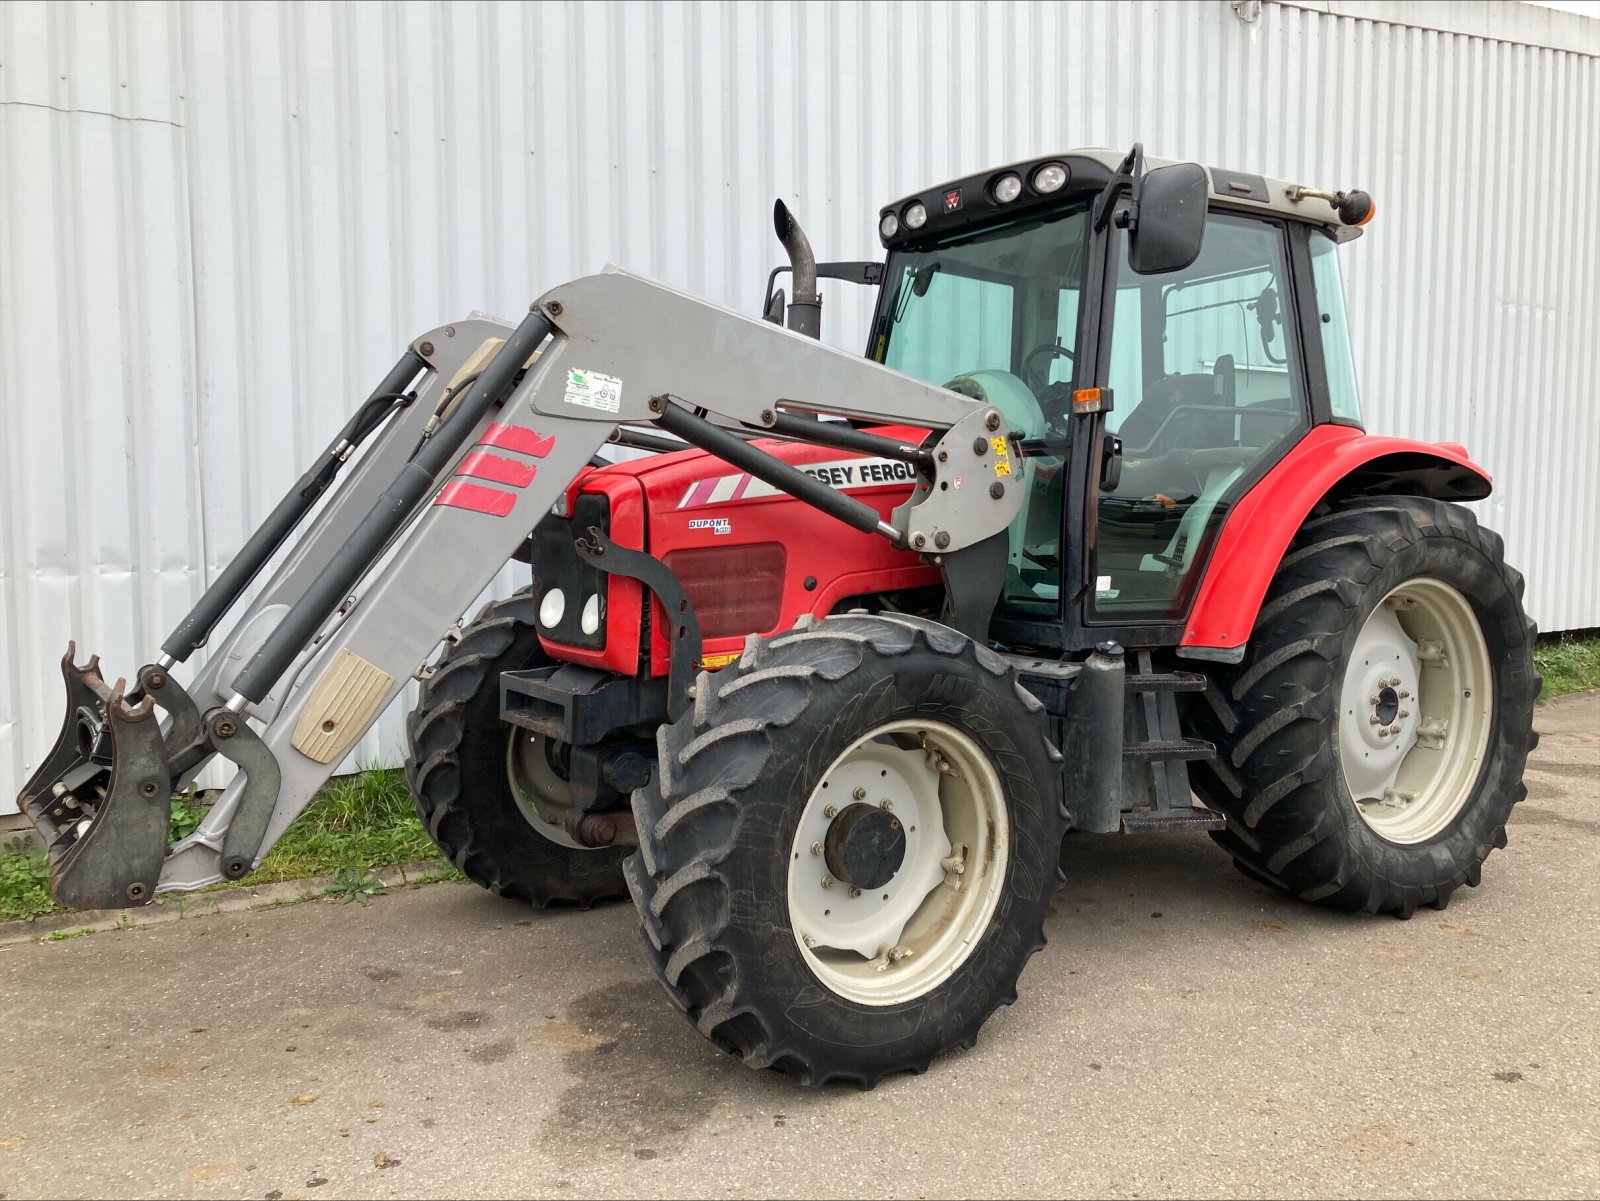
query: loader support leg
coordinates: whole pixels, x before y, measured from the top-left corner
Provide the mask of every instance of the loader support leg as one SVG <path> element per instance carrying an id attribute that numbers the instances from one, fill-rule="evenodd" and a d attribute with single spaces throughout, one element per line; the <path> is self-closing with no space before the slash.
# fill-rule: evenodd
<path id="1" fill-rule="evenodd" d="M 206 715 L 205 728 L 211 744 L 221 755 L 235 763 L 247 780 L 227 828 L 222 849 L 221 868 L 224 878 L 240 879 L 253 868 L 280 792 L 281 770 L 276 757 L 246 721 L 225 708 L 218 707 Z"/>

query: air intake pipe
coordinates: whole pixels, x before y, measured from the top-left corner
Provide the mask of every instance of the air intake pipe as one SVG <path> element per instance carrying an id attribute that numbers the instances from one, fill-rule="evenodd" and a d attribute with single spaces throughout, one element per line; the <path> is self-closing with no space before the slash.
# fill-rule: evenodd
<path id="1" fill-rule="evenodd" d="M 813 338 L 820 338 L 820 322 L 821 300 L 817 290 L 817 269 L 815 257 L 807 237 L 784 202 L 780 198 L 774 205 L 774 220 L 776 235 L 785 248 L 791 263 L 793 295 L 787 310 L 787 328 Z"/>

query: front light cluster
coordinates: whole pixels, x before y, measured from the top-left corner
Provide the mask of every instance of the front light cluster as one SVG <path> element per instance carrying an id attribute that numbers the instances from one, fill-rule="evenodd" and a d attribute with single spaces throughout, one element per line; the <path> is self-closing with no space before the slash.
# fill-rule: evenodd
<path id="1" fill-rule="evenodd" d="M 557 587 L 547 591 L 539 606 L 539 624 L 551 632 L 561 623 L 566 611 L 566 598 L 563 590 Z M 600 629 L 602 614 L 602 603 L 598 594 L 591 594 L 583 604 L 580 617 L 580 628 L 585 635 L 593 635 Z"/>
<path id="2" fill-rule="evenodd" d="M 935 228 L 982 219 L 997 208 L 1006 208 L 1031 199 L 1036 202 L 1063 191 L 1071 180 L 1071 169 L 1066 161 L 1049 160 L 1002 169 L 986 178 L 977 177 L 945 185 L 931 203 L 923 198 L 911 198 L 880 212 L 879 233 L 884 244 L 913 234 L 932 223 Z"/>

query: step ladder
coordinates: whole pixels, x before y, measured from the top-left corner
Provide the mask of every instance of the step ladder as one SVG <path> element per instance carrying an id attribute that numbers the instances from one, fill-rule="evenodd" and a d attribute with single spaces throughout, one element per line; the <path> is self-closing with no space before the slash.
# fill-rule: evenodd
<path id="1" fill-rule="evenodd" d="M 1216 747 L 1210 742 L 1185 736 L 1180 725 L 1175 694 L 1182 692 L 1203 692 L 1208 684 L 1204 674 L 1182 671 L 1155 671 L 1150 649 L 1136 650 L 1137 670 L 1125 675 L 1125 738 L 1122 757 L 1123 811 L 1120 822 L 1124 833 L 1146 833 L 1177 829 L 1196 830 L 1222 829 L 1226 824 L 1223 815 L 1195 804 L 1190 786 L 1187 763 L 1215 759 Z"/>

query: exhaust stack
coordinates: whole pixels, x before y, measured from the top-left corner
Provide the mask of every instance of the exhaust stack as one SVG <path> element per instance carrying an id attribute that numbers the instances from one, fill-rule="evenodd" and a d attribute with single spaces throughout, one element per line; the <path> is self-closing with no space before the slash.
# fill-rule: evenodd
<path id="1" fill-rule="evenodd" d="M 820 322 L 821 300 L 817 290 L 817 269 L 815 257 L 807 237 L 785 203 L 780 198 L 774 204 L 774 221 L 776 234 L 789 256 L 792 271 L 793 295 L 787 310 L 787 328 L 813 338 L 820 338 Z"/>

